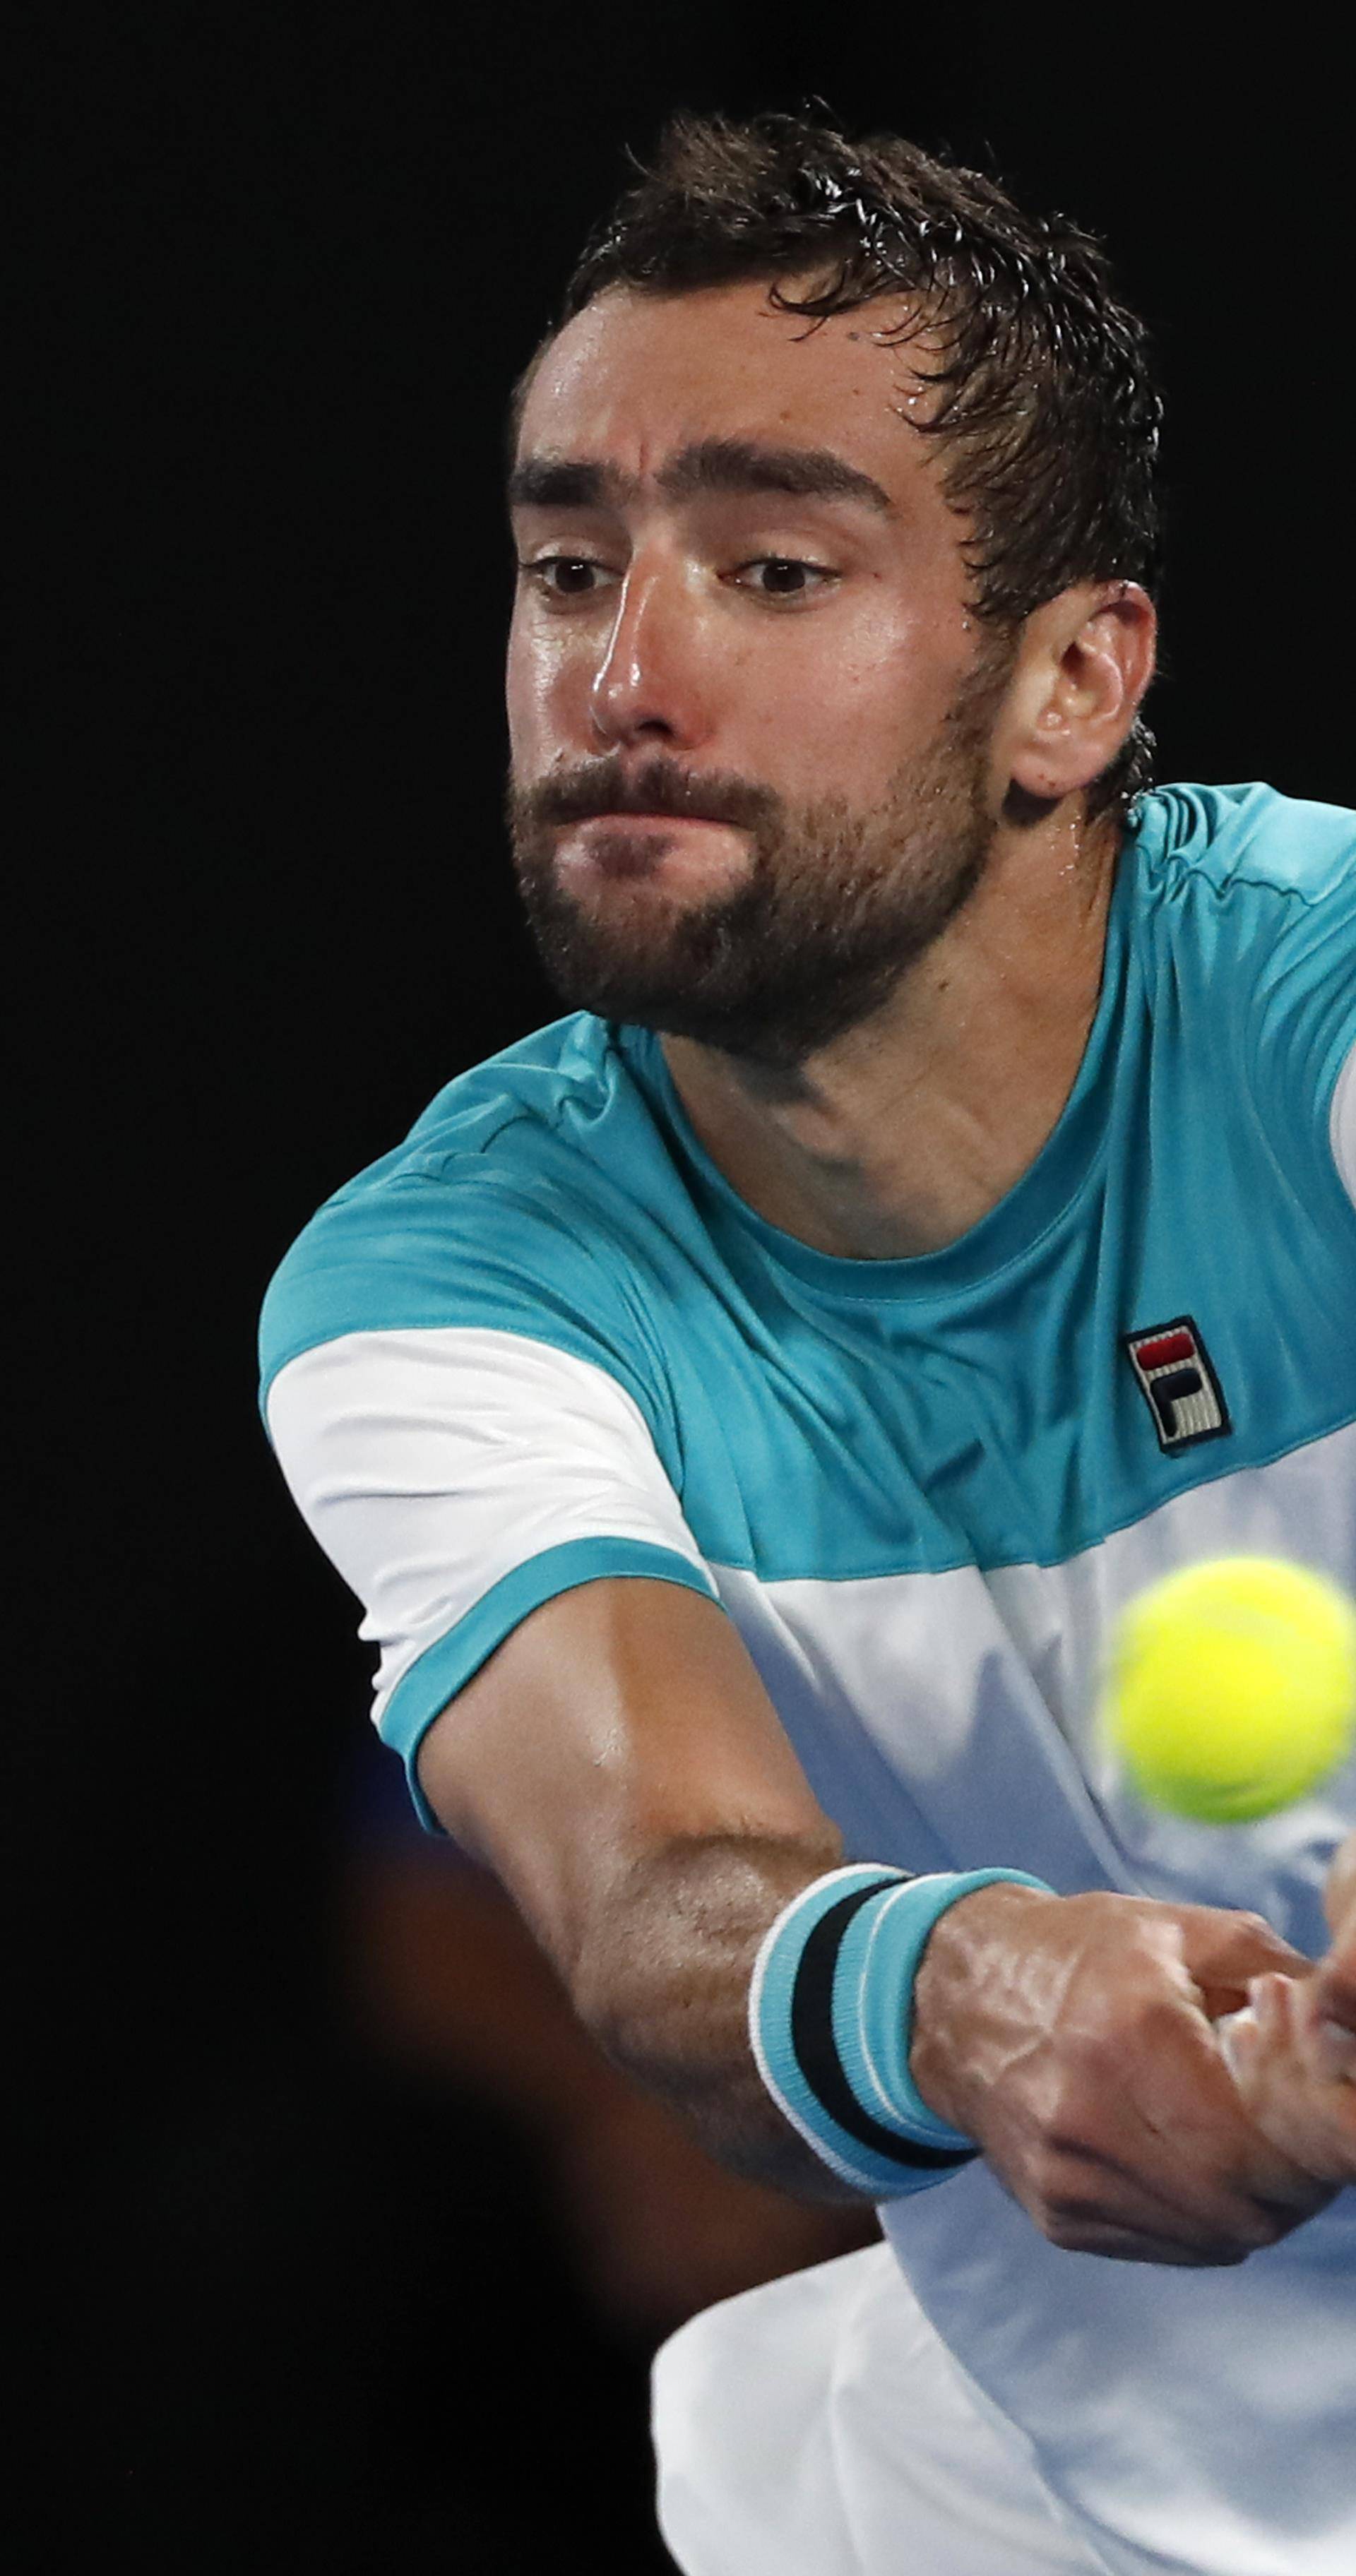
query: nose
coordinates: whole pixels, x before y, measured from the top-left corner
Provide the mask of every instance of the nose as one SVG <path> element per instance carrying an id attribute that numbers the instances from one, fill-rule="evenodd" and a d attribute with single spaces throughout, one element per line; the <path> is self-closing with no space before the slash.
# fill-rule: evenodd
<path id="1" fill-rule="evenodd" d="M 634 563 L 621 584 L 616 614 L 590 689 L 590 717 L 597 735 L 612 748 L 633 740 L 652 740 L 690 748 L 703 740 L 708 726 L 706 687 L 710 668 L 705 668 L 700 616 L 677 567 L 642 569 Z"/>

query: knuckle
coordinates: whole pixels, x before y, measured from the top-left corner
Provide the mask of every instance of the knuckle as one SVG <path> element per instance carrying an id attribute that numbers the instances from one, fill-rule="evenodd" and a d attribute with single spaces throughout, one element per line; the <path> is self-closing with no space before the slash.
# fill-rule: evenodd
<path id="1" fill-rule="evenodd" d="M 1035 2216 L 1043 2234 L 1054 2244 L 1066 2250 L 1084 2251 L 1097 2244 L 1114 2216 L 1090 2178 L 1071 2169 L 1067 2157 L 1053 2150 L 1038 2162 Z"/>
<path id="2" fill-rule="evenodd" d="M 1033 2152 L 1028 2161 L 1027 2176 L 1028 2188 L 1043 2216 L 1058 2209 L 1064 2197 L 1065 2173 L 1062 2152 L 1052 2144 L 1042 2142 Z"/>
<path id="3" fill-rule="evenodd" d="M 1041 2231 L 1048 2242 L 1059 2249 L 1077 2253 L 1095 2250 L 1094 2232 L 1085 2221 L 1047 2211 L 1041 2220 Z"/>
<path id="4" fill-rule="evenodd" d="M 1041 2229 L 1052 2241 L 1063 2242 L 1066 2231 L 1084 2226 L 1092 2212 L 1089 2192 L 1071 2167 L 1069 2157 L 1057 2147 L 1043 2146 L 1028 2159 L 1024 2196 L 1029 2211 Z"/>
<path id="5" fill-rule="evenodd" d="M 1253 2204 L 1231 2209 L 1226 2217 L 1215 2219 L 1208 2240 L 1210 2248 L 1208 2259 L 1218 2266 L 1240 2265 L 1253 2253 L 1274 2244 L 1287 2232 L 1285 2220 L 1281 2213 Z"/>
<path id="6" fill-rule="evenodd" d="M 1259 2250 L 1277 2243 L 1289 2232 L 1294 2223 L 1294 2215 L 1273 2207 L 1262 2205 L 1250 2207 L 1237 2224 L 1237 2233 L 1244 2241 L 1244 2252 Z"/>
<path id="7" fill-rule="evenodd" d="M 1080 2066 L 1065 2069 L 1048 2102 L 1044 2137 L 1037 2152 L 1043 2167 L 1053 2178 L 1067 2171 L 1067 2158 L 1085 2153 L 1092 2143 L 1096 2084 Z"/>
<path id="8" fill-rule="evenodd" d="M 1089 2195 L 1073 2188 L 1066 2174 L 1040 2195 L 1031 2213 L 1041 2232 L 1049 2242 L 1063 2250 L 1088 2251 L 1104 2234 L 1109 2216 Z"/>
<path id="9" fill-rule="evenodd" d="M 1141 1996 L 1133 2021 L 1122 2037 L 1122 2043 L 1115 2062 L 1123 2068 L 1128 2051 L 1139 2050 L 1157 2062 L 1166 2045 L 1181 2038 L 1183 2027 L 1182 1999 L 1174 1992 L 1165 1992 L 1157 1987 Z"/>

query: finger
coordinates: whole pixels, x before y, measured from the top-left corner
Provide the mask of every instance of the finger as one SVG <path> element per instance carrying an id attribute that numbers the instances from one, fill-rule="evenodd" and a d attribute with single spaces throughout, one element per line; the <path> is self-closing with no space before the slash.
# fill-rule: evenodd
<path id="1" fill-rule="evenodd" d="M 1334 2020 L 1320 2019 L 1314 2024 L 1311 2036 L 1312 2061 L 1320 2075 L 1332 2080 L 1356 2085 L 1356 2032 Z"/>
<path id="2" fill-rule="evenodd" d="M 1238 2266 L 1254 2248 L 1233 2243 L 1204 2246 L 1197 2240 L 1175 2239 L 1103 2224 L 1089 2226 L 1087 2233 L 1076 2244 L 1066 2244 L 1066 2250 L 1100 2254 L 1109 2259 L 1179 2268 L 1226 2268 Z"/>
<path id="3" fill-rule="evenodd" d="M 1329 2022 L 1346 2031 L 1356 2034 L 1356 1939 L 1335 1949 L 1320 1963 L 1312 1981 L 1311 2009 L 1315 2019 Z"/>
<path id="4" fill-rule="evenodd" d="M 1325 2058 L 1323 2026 L 1313 2023 L 1312 1982 L 1266 1977 L 1255 1982 L 1252 2007 L 1253 2037 L 1241 2031 L 1235 2038 L 1237 2081 L 1251 2116 L 1280 2149 L 1323 2184 L 1335 2188 L 1356 2179 L 1356 2084 L 1342 2080 Z"/>
<path id="5" fill-rule="evenodd" d="M 1307 2177 L 1303 2209 L 1254 2196 L 1212 2180 L 1207 2189 L 1185 2189 L 1180 2173 L 1166 2177 L 1163 2188 L 1155 2188 L 1141 2171 L 1104 2165 L 1087 2185 L 1087 2221 L 1155 2250 L 1137 2259 L 1166 2260 L 1169 2248 L 1177 2261 L 1216 2265 L 1236 2263 L 1279 2240 L 1306 2216 L 1317 2198 L 1313 2177 Z M 1066 2204 L 1065 2216 L 1077 2216 L 1076 2203 Z"/>
<path id="6" fill-rule="evenodd" d="M 1252 1980 L 1249 1987 L 1249 2005 L 1261 2041 L 1273 2047 L 1283 2044 L 1290 2035 L 1290 2025 L 1287 2007 L 1288 1998 L 1295 1990 L 1294 1981 L 1271 1971 Z"/>
<path id="7" fill-rule="evenodd" d="M 1356 1834 L 1352 1834 L 1339 1848 L 1330 1867 L 1324 1889 L 1324 1909 L 1329 1926 L 1336 1938 L 1344 1935 L 1350 1919 L 1356 1931 Z"/>
<path id="8" fill-rule="evenodd" d="M 1171 2190 L 1157 2191 L 1137 2166 L 1111 2157 L 1069 2156 L 1065 2173 L 1046 2173 L 1042 2192 L 1020 2191 L 1017 2195 L 1042 2231 L 1063 2250 L 1104 2253 L 1116 2259 L 1207 2266 L 1234 2265 L 1259 2248 L 1272 2243 L 1298 2221 L 1293 2212 L 1276 2212 L 1238 2195 L 1217 2194 L 1208 2208 L 1185 2207 Z"/>
<path id="9" fill-rule="evenodd" d="M 1319 2062 L 1312 2005 L 1313 1978 L 1303 1981 L 1270 1974 L 1253 1981 L 1250 1991 L 1251 2008 L 1258 2031 L 1258 2060 L 1271 2060 L 1272 2081 L 1294 2088 L 1325 2072 Z"/>
<path id="10" fill-rule="evenodd" d="M 1215 2025 L 1216 2039 L 1229 2072 L 1236 2085 L 1241 2084 L 1251 2071 L 1256 2059 L 1258 2042 L 1257 2018 L 1249 2007 L 1221 2018 Z"/>
<path id="11" fill-rule="evenodd" d="M 1146 2135 L 1137 2143 L 1135 2168 L 1147 2188 L 1203 2232 L 1235 2233 L 1254 2245 L 1274 2240 L 1282 2213 L 1308 2213 L 1318 2204 L 1313 2171 L 1290 2155 L 1255 2121 L 1230 2072 L 1211 2023 L 1196 2011 L 1186 2009 L 1161 2017 L 1152 2054 L 1130 2087 L 1129 2104 Z M 1267 2038 L 1260 2026 L 1250 2044 L 1266 2057 Z M 1267 1978 L 1254 1989 L 1259 1998 Z"/>
<path id="12" fill-rule="evenodd" d="M 1342 1997 L 1334 1997 L 1320 1975 L 1311 1980 L 1298 1996 L 1293 2013 L 1296 2044 L 1305 2063 L 1320 2080 L 1356 2082 L 1356 2026 L 1342 2009 L 1334 2013 L 1331 2007 L 1335 1999 L 1341 2007 Z"/>
<path id="13" fill-rule="evenodd" d="M 1313 1963 L 1256 1914 L 1222 1912 L 1212 1908 L 1183 1907 L 1180 1911 L 1182 1963 L 1206 2000 L 1211 2017 L 1244 2002 L 1252 1977 L 1269 1972 L 1309 1974 Z"/>

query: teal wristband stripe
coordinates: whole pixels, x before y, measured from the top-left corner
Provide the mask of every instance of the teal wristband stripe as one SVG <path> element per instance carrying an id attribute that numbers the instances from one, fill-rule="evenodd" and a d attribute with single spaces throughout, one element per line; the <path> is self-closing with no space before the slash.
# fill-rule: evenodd
<path id="1" fill-rule="evenodd" d="M 1051 1893 L 1046 1883 L 1022 1872 L 1002 1868 L 915 1878 L 864 1908 L 866 1939 L 864 1960 L 854 1985 L 851 2010 L 843 2014 L 844 2035 L 852 2056 L 844 2056 L 845 2071 L 864 2099 L 878 2105 L 876 2117 L 899 2120 L 914 2141 L 941 2149 L 973 2146 L 973 2142 L 941 2121 L 929 2108 L 913 2082 L 908 2060 L 912 2037 L 914 1981 L 925 1946 L 938 1920 L 957 1901 L 989 1883 L 1014 1883 Z"/>
<path id="2" fill-rule="evenodd" d="M 886 1866 L 852 1865 L 834 1871 L 809 1885 L 779 1916 L 762 1943 L 750 1990 L 749 2027 L 753 2052 L 765 2086 L 783 2114 L 827 2166 L 851 2186 L 875 2198 L 896 2197 L 910 2188 L 909 2172 L 899 2159 L 893 2139 L 883 2133 L 877 2149 L 836 2120 L 802 2067 L 793 2036 L 797 1990 L 807 1944 L 845 1900 L 862 1908 L 880 1891 L 891 1892 L 904 1875 Z"/>
<path id="3" fill-rule="evenodd" d="M 949 1906 L 986 1883 L 1011 1882 L 1053 1892 L 1026 1872 L 998 1869 L 915 1878 L 890 1867 L 859 1864 L 829 1873 L 799 1894 L 772 1926 L 761 1948 L 750 1992 L 750 2035 L 763 2081 L 789 2121 L 839 2177 L 877 2198 L 895 2197 L 936 2182 L 975 2154 L 974 2142 L 939 2121 L 919 2095 L 908 2070 L 913 1978 L 932 1927 Z"/>

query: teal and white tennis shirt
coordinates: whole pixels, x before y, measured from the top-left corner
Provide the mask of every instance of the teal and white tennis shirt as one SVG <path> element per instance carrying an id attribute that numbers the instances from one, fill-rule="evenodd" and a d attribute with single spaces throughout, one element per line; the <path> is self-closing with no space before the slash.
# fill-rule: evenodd
<path id="1" fill-rule="evenodd" d="M 423 1731 L 518 1621 L 553 1594 L 603 1575 L 661 1577 L 710 1595 L 736 1623 L 848 1856 L 924 1870 L 1013 1865 L 1065 1891 L 1096 1886 L 1256 1907 L 1307 1950 L 1324 1945 L 1318 1895 L 1327 1856 L 1356 1818 L 1356 1765 L 1305 1804 L 1251 1827 L 1222 1830 L 1153 1815 L 1114 1771 L 1092 1723 L 1102 1639 L 1121 1602 L 1170 1565 L 1226 1551 L 1284 1553 L 1356 1587 L 1356 814 L 1251 787 L 1169 787 L 1142 799 L 1116 877 L 1100 1000 L 1077 1081 L 1050 1139 L 1016 1188 L 960 1241 L 919 1259 L 862 1261 L 825 1256 L 759 1220 L 730 1189 L 690 1133 L 653 1035 L 581 1014 L 558 1022 L 449 1084 L 398 1147 L 331 1198 L 300 1236 L 271 1285 L 261 1326 L 266 1420 L 289 1486 L 321 1544 L 364 1605 L 381 1734 L 411 1762 Z M 1049 2248 L 976 2165 L 886 2214 L 916 2292 L 976 2384 L 1032 2436 L 1053 2488 L 1108 2529 L 1163 2549 L 1141 2469 L 1129 2511 L 1113 2434 L 1087 2439 L 1086 2362 L 1042 2325 L 1050 2284 L 1082 2283 L 1114 2352 L 1137 2269 Z M 1183 2275 L 1201 2420 L 1159 2460 L 1180 2520 L 1182 2476 L 1220 2480 L 1209 2437 L 1249 2294 L 1274 2278 L 1299 2331 L 1325 2336 L 1321 2240 L 1345 2244 L 1343 2302 L 1313 2404 L 1341 2395 L 1345 2475 L 1356 2513 L 1356 2275 L 1345 2196 L 1332 2215 L 1237 2272 Z M 1002 2319 L 975 2273 L 974 2208 L 987 2189 L 985 2243 L 1004 2248 Z M 1153 2271 L 1148 2316 L 1162 2316 L 1179 2280 Z M 1305 2453 L 1321 2489 L 1323 2441 L 1311 2414 Z M 1122 2440 L 1142 2460 L 1143 2430 L 1132 2406 Z"/>

